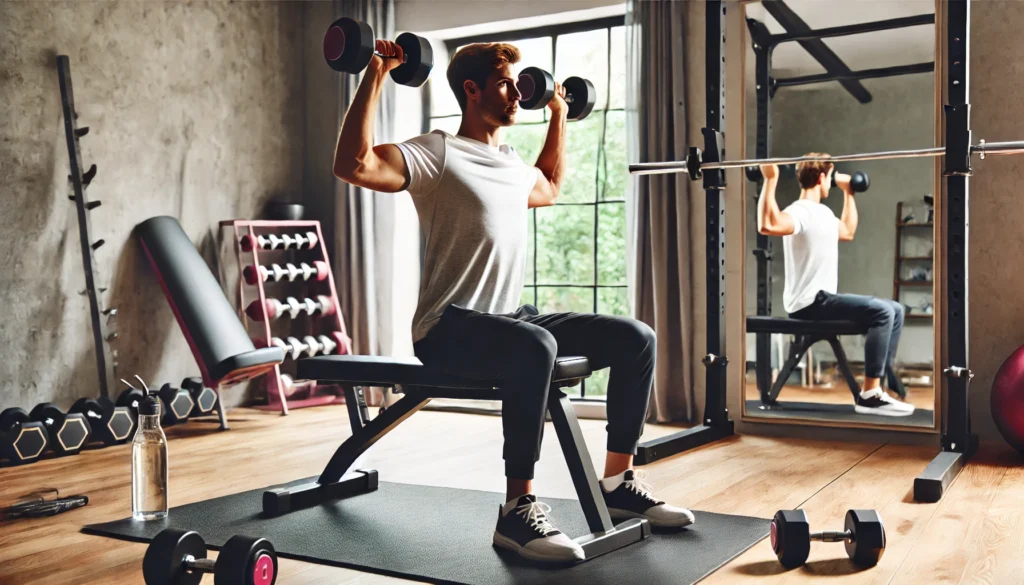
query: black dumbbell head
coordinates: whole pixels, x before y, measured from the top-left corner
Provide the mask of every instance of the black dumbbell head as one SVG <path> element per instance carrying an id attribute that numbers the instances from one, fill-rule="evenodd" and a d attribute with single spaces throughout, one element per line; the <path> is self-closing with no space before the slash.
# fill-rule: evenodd
<path id="1" fill-rule="evenodd" d="M 15 426 L 30 421 L 31 419 L 28 413 L 23 409 L 15 407 L 4 409 L 0 415 L 0 432 L 6 432 L 10 430 Z"/>
<path id="2" fill-rule="evenodd" d="M 853 534 L 853 538 L 845 543 L 846 552 L 852 561 L 857 565 L 865 567 L 876 566 L 885 551 L 886 539 L 883 522 L 875 510 L 849 510 L 845 518 L 844 529 L 849 531 Z"/>
<path id="3" fill-rule="evenodd" d="M 82 398 L 75 402 L 69 412 L 82 414 L 89 423 L 93 437 L 108 446 L 125 443 L 130 437 L 134 426 L 134 421 L 127 407 L 115 407 L 109 399 L 100 400 L 88 398 Z"/>
<path id="4" fill-rule="evenodd" d="M 50 437 L 49 446 L 55 453 L 68 455 L 77 454 L 88 441 L 91 434 L 91 427 L 89 422 L 83 414 L 77 413 L 66 414 L 53 404 L 46 402 L 35 405 L 30 414 L 32 420 L 43 424 L 47 429 Z"/>
<path id="5" fill-rule="evenodd" d="M 592 83 L 588 80 L 578 77 L 569 77 L 564 80 L 563 85 L 566 91 L 567 96 L 572 95 L 572 103 L 568 104 L 567 118 L 573 120 L 581 120 L 587 117 L 593 109 L 596 102 L 596 92 Z"/>
<path id="6" fill-rule="evenodd" d="M 762 180 L 762 174 L 759 167 L 755 165 L 745 166 L 745 175 L 748 181 L 754 182 L 758 182 Z"/>
<path id="7" fill-rule="evenodd" d="M 397 83 L 412 87 L 420 87 L 427 79 L 433 67 L 433 59 L 432 48 L 428 40 L 415 34 L 406 32 L 398 36 L 395 42 L 402 48 L 406 61 L 401 65 L 390 71 L 391 78 Z"/>
<path id="8" fill-rule="evenodd" d="M 187 390 L 178 389 L 167 383 L 161 387 L 158 393 L 165 407 L 163 411 L 162 423 L 167 426 L 186 422 L 191 414 L 194 404 L 192 397 Z"/>
<path id="9" fill-rule="evenodd" d="M 146 550 L 143 562 L 143 572 L 146 585 L 199 585 L 203 576 L 202 572 L 189 572 L 183 562 L 188 555 L 197 560 L 207 558 L 206 544 L 197 532 L 174 529 L 166 529 L 158 533 Z"/>
<path id="10" fill-rule="evenodd" d="M 42 423 L 30 421 L 28 413 L 19 408 L 9 408 L 0 413 L 0 457 L 6 458 L 10 464 L 20 464 L 34 462 L 44 453 L 49 441 L 49 435 Z"/>
<path id="11" fill-rule="evenodd" d="M 332 23 L 325 35 L 323 43 L 324 56 L 330 67 L 336 71 L 357 74 L 366 68 L 373 56 L 375 45 L 375 38 L 371 27 L 366 23 L 349 18 L 342 17 Z"/>
<path id="12" fill-rule="evenodd" d="M 217 400 L 217 396 L 213 389 L 205 386 L 201 377 L 189 377 L 182 380 L 182 388 L 188 390 L 194 401 L 195 407 L 200 414 L 206 414 L 212 411 L 216 405 Z"/>
<path id="13" fill-rule="evenodd" d="M 229 539 L 219 553 L 215 569 L 215 585 L 275 585 L 277 573 L 277 556 L 273 545 L 266 539 L 237 535 Z"/>
<path id="14" fill-rule="evenodd" d="M 772 547 L 780 563 L 785 567 L 791 569 L 803 565 L 809 556 L 810 548 L 810 532 L 809 523 L 805 513 L 801 510 L 780 510 L 775 514 L 770 529 L 770 538 Z"/>
<path id="15" fill-rule="evenodd" d="M 517 83 L 517 88 L 520 94 L 519 107 L 529 110 L 542 109 L 553 97 L 555 90 L 553 77 L 548 72 L 536 67 L 527 67 L 520 72 Z"/>
<path id="16" fill-rule="evenodd" d="M 851 177 L 851 187 L 854 192 L 862 192 L 867 191 L 870 185 L 869 176 L 865 173 L 857 170 Z"/>
<path id="17" fill-rule="evenodd" d="M 122 391 L 117 400 L 116 405 L 127 407 L 131 416 L 133 421 L 137 420 L 138 416 L 139 406 L 145 399 L 145 393 L 141 390 L 133 388 Z"/>

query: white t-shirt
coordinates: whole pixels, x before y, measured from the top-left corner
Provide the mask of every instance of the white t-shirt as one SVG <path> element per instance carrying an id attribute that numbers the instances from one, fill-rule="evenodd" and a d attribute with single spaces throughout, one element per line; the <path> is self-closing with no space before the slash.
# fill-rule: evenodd
<path id="1" fill-rule="evenodd" d="M 482 142 L 436 130 L 397 145 L 405 159 L 409 182 L 408 189 L 416 208 L 425 242 L 419 298 L 413 321 L 413 342 L 421 340 L 437 322 L 449 304 L 492 314 L 512 313 L 520 304 L 526 269 L 528 201 L 540 169 L 525 163 L 510 145 L 494 147 Z"/>
<path id="2" fill-rule="evenodd" d="M 819 290 L 836 294 L 838 281 L 838 265 L 839 219 L 826 205 L 801 198 L 782 210 L 793 218 L 795 227 L 794 234 L 782 237 L 784 254 L 785 283 L 783 301 L 785 311 L 791 314 L 812 304 Z"/>

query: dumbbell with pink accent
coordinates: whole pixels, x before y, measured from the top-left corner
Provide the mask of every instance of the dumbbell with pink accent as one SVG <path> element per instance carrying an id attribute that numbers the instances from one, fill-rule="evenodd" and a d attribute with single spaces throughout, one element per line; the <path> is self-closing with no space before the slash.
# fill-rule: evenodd
<path id="1" fill-rule="evenodd" d="M 280 347 L 285 351 L 286 356 L 294 360 L 299 358 L 305 353 L 309 351 L 309 347 L 297 338 L 289 336 L 286 340 L 276 337 L 272 337 L 270 345 L 274 347 Z M 266 343 L 261 339 L 253 339 L 255 347 L 265 347 Z"/>
<path id="2" fill-rule="evenodd" d="M 315 261 L 312 266 L 304 262 L 297 266 L 288 262 L 284 267 L 277 264 L 271 264 L 269 268 L 265 266 L 248 265 L 243 270 L 243 276 L 247 284 L 254 285 L 259 281 L 265 282 L 268 280 L 279 281 L 287 277 L 290 282 L 301 276 L 303 280 L 308 280 L 312 277 L 319 281 L 326 280 L 328 273 L 328 264 L 323 261 Z"/>
<path id="3" fill-rule="evenodd" d="M 270 319 L 275 319 L 286 313 L 293 319 L 297 317 L 301 311 L 309 315 L 332 315 L 335 311 L 335 306 L 330 297 L 319 295 L 315 301 L 311 298 L 307 298 L 300 301 L 293 297 L 289 297 L 283 302 L 276 299 L 267 299 L 264 306 L 266 315 Z M 259 300 L 255 300 L 246 307 L 246 314 L 255 321 L 262 321 L 264 312 L 261 308 Z"/>
<path id="4" fill-rule="evenodd" d="M 303 341 L 309 349 L 308 355 L 312 357 L 318 354 L 329 355 L 333 353 L 341 347 L 343 353 L 346 347 L 347 337 L 339 331 L 332 333 L 330 337 L 324 335 L 320 335 L 315 338 L 312 336 L 304 336 Z"/>
<path id="5" fill-rule="evenodd" d="M 255 244 L 264 249 L 291 249 L 293 246 L 300 249 L 314 249 L 318 241 L 318 238 L 315 232 L 307 232 L 304 234 L 297 234 L 293 236 L 288 234 L 284 234 L 280 236 L 275 234 L 259 235 L 255 236 Z M 240 245 L 243 251 L 248 252 L 254 248 L 254 238 L 247 234 L 240 239 Z"/>

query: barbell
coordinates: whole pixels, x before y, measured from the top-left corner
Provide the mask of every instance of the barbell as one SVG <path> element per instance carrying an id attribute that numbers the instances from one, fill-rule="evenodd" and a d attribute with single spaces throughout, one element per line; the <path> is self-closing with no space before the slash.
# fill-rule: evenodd
<path id="1" fill-rule="evenodd" d="M 690 156 L 687 161 L 677 161 L 634 163 L 629 165 L 630 174 L 642 175 L 680 173 L 689 173 L 691 177 L 701 170 L 739 168 L 761 164 L 791 165 L 807 162 L 841 162 L 906 158 L 937 157 L 943 156 L 946 151 L 945 146 L 931 148 L 885 151 L 828 156 L 809 156 L 738 160 L 703 163 L 700 157 L 700 152 L 697 148 L 697 157 Z M 970 154 L 978 154 L 983 158 L 987 155 L 1009 155 L 1024 154 L 1024 141 L 995 142 L 989 143 L 982 141 L 969 147 Z"/>

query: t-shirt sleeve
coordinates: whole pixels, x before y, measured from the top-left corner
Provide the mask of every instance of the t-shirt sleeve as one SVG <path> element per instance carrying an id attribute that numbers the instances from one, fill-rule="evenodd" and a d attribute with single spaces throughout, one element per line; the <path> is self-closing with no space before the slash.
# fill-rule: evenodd
<path id="1" fill-rule="evenodd" d="M 528 190 L 532 191 L 542 171 L 536 166 L 526 163 L 515 149 L 509 145 L 508 148 L 511 154 L 523 164 L 525 168 L 524 179 L 527 185 Z"/>
<path id="2" fill-rule="evenodd" d="M 395 144 L 404 156 L 408 183 L 407 191 L 414 196 L 428 193 L 436 187 L 444 170 L 445 158 L 445 138 L 441 133 L 432 132 Z"/>
<path id="3" fill-rule="evenodd" d="M 806 208 L 800 205 L 793 204 L 787 207 L 784 211 L 786 213 L 793 219 L 794 225 L 794 229 L 793 236 L 803 232 L 808 228 L 810 220 L 810 213 Z"/>

